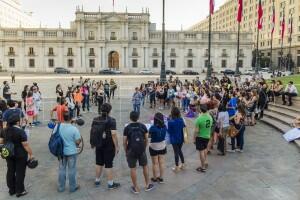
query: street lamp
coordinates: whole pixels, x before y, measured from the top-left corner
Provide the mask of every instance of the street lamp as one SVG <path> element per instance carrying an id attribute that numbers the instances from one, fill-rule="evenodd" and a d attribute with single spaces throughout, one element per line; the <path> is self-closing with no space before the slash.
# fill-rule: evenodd
<path id="1" fill-rule="evenodd" d="M 166 68 L 165 59 L 165 0 L 163 0 L 163 14 L 162 18 L 163 16 L 162 23 L 162 51 L 161 66 L 160 77 L 160 81 L 161 83 L 165 83 L 166 81 L 166 71 L 165 66 Z"/>

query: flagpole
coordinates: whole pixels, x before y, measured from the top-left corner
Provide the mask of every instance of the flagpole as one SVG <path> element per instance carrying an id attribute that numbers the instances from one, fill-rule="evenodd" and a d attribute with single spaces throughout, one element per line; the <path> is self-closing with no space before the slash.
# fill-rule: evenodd
<path id="1" fill-rule="evenodd" d="M 272 71 L 273 77 L 275 73 L 275 69 L 273 67 L 272 57 L 273 49 L 273 35 L 275 27 L 275 22 L 274 18 L 275 20 L 274 16 L 272 16 L 272 21 L 273 25 L 271 35 L 271 42 L 270 46 L 271 44 L 270 55 L 270 67 L 269 67 Z M 273 15 L 275 14 L 274 11 L 275 13 L 275 9 L 274 0 L 273 1 L 273 9 L 272 7 L 273 11 Z"/>
<path id="2" fill-rule="evenodd" d="M 211 57 L 211 12 L 210 10 L 209 19 L 209 35 L 208 40 L 209 38 L 208 45 L 208 60 L 207 73 L 207 77 L 205 77 L 209 80 L 211 77 L 212 70 Z"/>
<path id="3" fill-rule="evenodd" d="M 289 44 L 289 57 L 288 58 L 289 62 L 288 67 L 289 69 L 287 70 L 291 71 L 291 61 L 292 57 L 291 53 L 291 49 L 292 35 L 292 22 L 293 24 L 292 18 L 292 14 L 291 12 L 290 19 L 290 29 Z"/>
<path id="4" fill-rule="evenodd" d="M 239 63 L 240 49 L 240 22 L 238 22 L 238 28 L 237 43 L 237 58 L 236 67 L 235 74 L 238 75 L 239 73 Z"/>
<path id="5" fill-rule="evenodd" d="M 163 11 L 162 22 L 162 55 L 161 64 L 160 81 L 161 83 L 165 83 L 167 81 L 166 78 L 166 71 L 165 66 L 166 68 L 165 59 L 165 0 L 163 0 L 162 3 L 163 3 L 162 7 Z"/>
<path id="6" fill-rule="evenodd" d="M 281 30 L 282 28 L 281 33 L 281 52 L 280 65 L 280 69 L 283 70 L 283 63 L 284 65 L 283 60 L 283 44 L 284 32 L 283 32 L 285 27 L 282 27 L 286 25 L 285 24 L 284 20 L 285 16 L 284 9 L 286 8 L 283 8 L 283 18 L 281 23 L 282 23 L 281 25 Z M 284 25 L 282 25 L 283 24 L 284 22 Z"/>
<path id="7" fill-rule="evenodd" d="M 256 64 L 255 73 L 258 74 L 259 68 L 259 46 L 258 48 L 259 42 L 259 29 L 257 26 L 257 36 L 256 51 Z"/>

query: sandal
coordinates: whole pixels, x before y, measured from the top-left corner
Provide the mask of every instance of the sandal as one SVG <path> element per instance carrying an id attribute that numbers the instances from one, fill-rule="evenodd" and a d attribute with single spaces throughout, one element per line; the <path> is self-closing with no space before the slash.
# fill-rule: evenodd
<path id="1" fill-rule="evenodd" d="M 202 173 L 205 173 L 206 171 L 207 170 L 201 167 L 199 167 L 195 170 Z"/>

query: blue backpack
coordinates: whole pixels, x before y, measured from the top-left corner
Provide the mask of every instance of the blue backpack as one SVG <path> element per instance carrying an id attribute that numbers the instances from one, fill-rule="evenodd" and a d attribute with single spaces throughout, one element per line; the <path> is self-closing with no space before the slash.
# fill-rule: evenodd
<path id="1" fill-rule="evenodd" d="M 48 145 L 50 151 L 54 156 L 58 157 L 58 159 L 62 158 L 64 155 L 63 151 L 64 149 L 64 143 L 62 137 L 61 137 L 59 132 L 60 126 L 61 124 L 59 123 L 55 132 L 51 135 Z"/>

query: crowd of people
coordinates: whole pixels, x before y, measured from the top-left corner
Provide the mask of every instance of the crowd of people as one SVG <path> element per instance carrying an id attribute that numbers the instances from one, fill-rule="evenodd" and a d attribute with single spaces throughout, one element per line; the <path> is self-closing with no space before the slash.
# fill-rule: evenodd
<path id="1" fill-rule="evenodd" d="M 132 182 L 130 189 L 132 193 L 137 194 L 141 191 L 137 181 L 137 163 L 143 167 L 143 173 L 145 181 L 145 191 L 151 191 L 155 186 L 154 182 L 161 184 L 165 182 L 165 157 L 168 145 L 172 146 L 174 157 L 173 173 L 179 173 L 186 168 L 185 157 L 182 148 L 185 143 L 193 143 L 199 154 L 199 165 L 195 170 L 204 174 L 209 168 L 208 155 L 216 151 L 217 155 L 224 156 L 228 153 L 244 152 L 244 134 L 247 126 L 254 126 L 256 121 L 264 117 L 264 110 L 268 108 L 268 103 L 275 101 L 275 97 L 282 96 L 283 105 L 287 103 L 286 96 L 288 97 L 288 105 L 292 106 L 292 97 L 297 96 L 297 89 L 291 81 L 285 88 L 280 81 L 268 83 L 262 78 L 254 78 L 242 80 L 238 77 L 229 77 L 225 76 L 220 79 L 214 76 L 209 80 L 201 80 L 197 77 L 190 81 L 171 77 L 163 84 L 159 80 L 142 83 L 140 87 L 136 87 L 131 99 L 133 107 L 129 115 L 130 123 L 126 125 L 123 131 L 123 147 L 126 157 Z M 91 106 L 97 106 L 98 116 L 93 119 L 90 131 L 90 143 L 95 152 L 95 186 L 100 186 L 104 168 L 107 175 L 107 183 L 108 189 L 120 188 L 120 184 L 114 180 L 113 164 L 115 156 L 119 153 L 120 147 L 117 134 L 117 120 L 111 116 L 112 107 L 111 102 L 118 87 L 114 80 L 96 81 L 80 77 L 78 83 L 72 78 L 70 86 L 65 92 L 59 83 L 56 87 L 56 105 L 51 109 L 50 116 L 58 122 L 53 132 L 58 132 L 64 145 L 63 152 L 64 156 L 59 159 L 58 186 L 59 193 L 65 191 L 66 171 L 68 170 L 70 192 L 75 192 L 80 188 L 76 178 L 77 146 L 82 142 L 80 132 L 72 122 L 86 112 L 90 111 Z M 11 95 L 16 94 L 11 92 L 9 84 L 5 80 L 3 90 L 3 98 L 0 102 L 1 118 L 1 125 L 0 144 L 6 144 L 10 142 L 14 144 L 14 155 L 7 158 L 7 185 L 9 189 L 9 194 L 19 197 L 27 194 L 24 185 L 24 181 L 27 161 L 35 158 L 29 145 L 25 127 L 33 127 L 40 124 L 38 118 L 42 97 L 39 87 L 35 82 L 32 86 L 26 85 L 21 95 L 22 102 L 12 100 Z M 148 125 L 139 121 L 142 106 L 157 111 Z M 150 175 L 147 154 L 149 150 L 152 166 L 152 178 Z M 194 121 L 194 127 L 187 126 L 187 120 Z"/>

